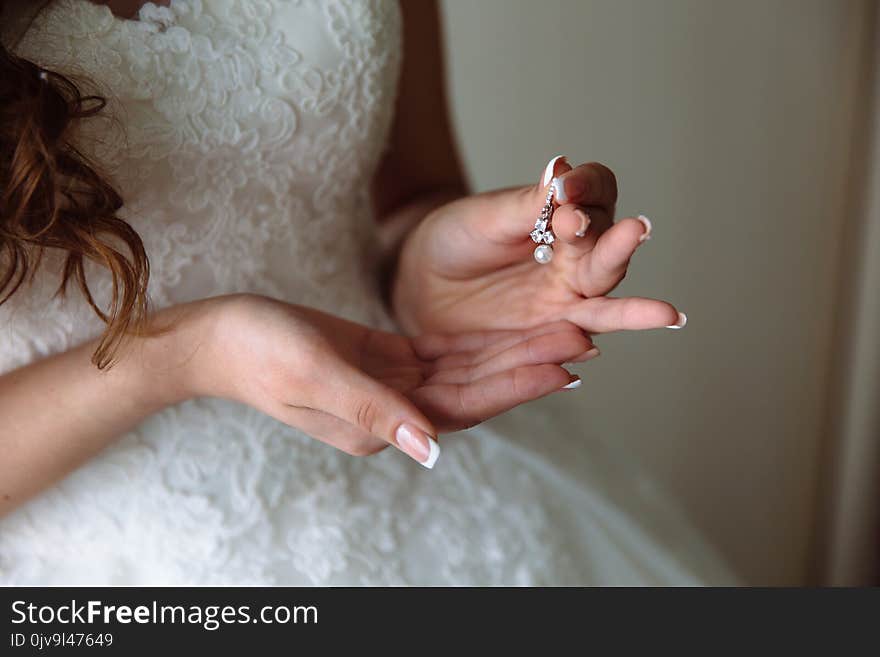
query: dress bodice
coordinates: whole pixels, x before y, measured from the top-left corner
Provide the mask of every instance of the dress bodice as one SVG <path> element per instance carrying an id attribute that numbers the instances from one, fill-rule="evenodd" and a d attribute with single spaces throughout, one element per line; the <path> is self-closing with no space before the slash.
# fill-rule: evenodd
<path id="1" fill-rule="evenodd" d="M 368 185 L 383 150 L 392 114 L 400 52 L 400 17 L 396 2 L 385 0 L 173 0 L 168 8 L 147 2 L 136 20 L 124 20 L 85 0 L 56 0 L 40 13 L 17 47 L 17 53 L 50 69 L 80 77 L 110 101 L 104 117 L 88 120 L 77 138 L 82 149 L 99 163 L 119 188 L 126 203 L 121 213 L 143 239 L 151 265 L 150 298 L 155 307 L 213 295 L 242 291 L 262 293 L 373 324 L 385 321 L 375 288 L 374 228 Z M 64 350 L 100 332 L 102 324 L 75 292 L 66 299 L 52 298 L 59 281 L 60 253 L 51 254 L 34 284 L 0 308 L 0 373 L 52 352 Z M 99 302 L 109 299 L 110 277 L 100 266 L 90 266 L 87 277 Z"/>

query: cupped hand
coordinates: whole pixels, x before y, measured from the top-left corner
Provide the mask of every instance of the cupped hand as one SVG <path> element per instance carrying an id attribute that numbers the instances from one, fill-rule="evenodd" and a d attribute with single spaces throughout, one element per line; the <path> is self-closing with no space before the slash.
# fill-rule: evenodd
<path id="1" fill-rule="evenodd" d="M 580 381 L 561 367 L 561 363 L 585 361 L 598 353 L 585 333 L 569 322 L 555 322 L 523 330 L 505 330 L 425 335 L 415 338 L 374 330 L 318 311 L 255 295 L 238 295 L 212 300 L 207 335 L 189 364 L 196 394 L 239 400 L 350 454 L 367 455 L 393 444 L 427 467 L 433 467 L 439 453 L 437 431 L 453 431 L 472 426 L 515 406 L 566 387 L 576 387 Z"/>
<path id="2" fill-rule="evenodd" d="M 607 295 L 620 283 L 637 248 L 650 237 L 651 225 L 646 217 L 626 218 L 613 222 L 618 190 L 613 172 L 596 162 L 573 168 L 560 156 L 550 161 L 537 185 L 490 192 L 458 199 L 432 211 L 409 236 L 402 248 L 392 294 L 395 311 L 401 323 L 408 332 L 516 328 L 523 328 L 566 319 L 591 334 L 665 327 L 680 328 L 687 319 L 666 301 L 635 297 L 614 298 Z M 557 206 L 553 215 L 554 257 L 549 264 L 537 264 L 532 255 L 536 245 L 529 235 L 544 203 L 551 180 L 555 185 Z"/>

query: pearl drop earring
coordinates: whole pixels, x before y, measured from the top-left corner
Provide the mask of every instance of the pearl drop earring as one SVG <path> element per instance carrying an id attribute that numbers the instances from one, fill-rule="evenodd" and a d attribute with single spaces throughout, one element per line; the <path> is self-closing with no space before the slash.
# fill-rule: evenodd
<path id="1" fill-rule="evenodd" d="M 531 239 L 537 244 L 533 254 L 536 261 L 541 264 L 548 264 L 553 259 L 553 250 L 552 245 L 556 238 L 552 228 L 552 217 L 554 209 L 553 202 L 553 196 L 559 179 L 553 178 L 548 189 L 545 203 L 537 220 L 534 229 L 530 234 Z"/>

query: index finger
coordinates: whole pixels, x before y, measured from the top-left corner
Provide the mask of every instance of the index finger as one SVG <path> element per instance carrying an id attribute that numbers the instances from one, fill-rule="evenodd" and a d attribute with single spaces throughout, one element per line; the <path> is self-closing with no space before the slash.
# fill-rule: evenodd
<path id="1" fill-rule="evenodd" d="M 600 206 L 613 216 L 618 194 L 616 178 L 613 172 L 606 166 L 595 162 L 580 165 L 569 171 L 558 176 L 555 183 L 555 200 L 558 205 L 570 203 L 589 206 Z"/>

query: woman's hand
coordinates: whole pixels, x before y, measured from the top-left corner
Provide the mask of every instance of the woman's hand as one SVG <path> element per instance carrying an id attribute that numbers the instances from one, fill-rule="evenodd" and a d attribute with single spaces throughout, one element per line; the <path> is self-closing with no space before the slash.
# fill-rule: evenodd
<path id="1" fill-rule="evenodd" d="M 598 353 L 583 332 L 569 322 L 557 322 L 523 330 L 424 335 L 414 339 L 375 330 L 310 309 L 254 295 L 238 295 L 199 302 L 205 304 L 204 337 L 187 363 L 188 383 L 192 395 L 224 397 L 241 401 L 350 454 L 367 455 L 393 444 L 427 467 L 432 467 L 439 453 L 436 431 L 454 431 L 468 427 L 525 402 L 580 382 L 559 365 L 588 359 Z"/>
<path id="2" fill-rule="evenodd" d="M 585 164 L 574 169 L 562 158 L 552 159 L 538 185 L 498 191 L 462 198 L 435 209 L 413 230 L 402 247 L 392 291 L 393 307 L 402 326 L 410 333 L 503 328 L 519 329 L 561 320 L 571 321 L 591 334 L 620 330 L 683 326 L 686 319 L 668 302 L 641 298 L 612 298 L 607 296 L 625 276 L 628 264 L 637 247 L 650 236 L 650 222 L 645 218 L 628 218 L 612 223 L 618 190 L 613 172 L 599 164 Z M 546 197 L 549 182 L 558 176 L 557 208 L 552 218 L 556 238 L 553 261 L 544 265 L 536 263 L 531 255 L 536 245 L 529 236 Z"/>

